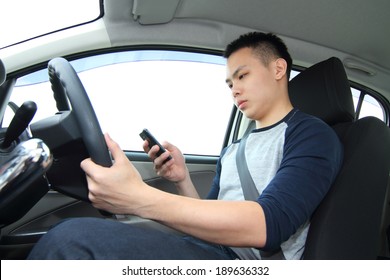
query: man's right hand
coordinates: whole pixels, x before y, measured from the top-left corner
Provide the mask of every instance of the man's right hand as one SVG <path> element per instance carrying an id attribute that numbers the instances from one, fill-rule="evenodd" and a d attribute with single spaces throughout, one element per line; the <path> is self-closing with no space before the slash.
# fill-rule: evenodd
<path id="1" fill-rule="evenodd" d="M 184 157 L 180 150 L 175 146 L 167 142 L 161 143 L 166 150 L 166 152 L 157 157 L 159 149 L 158 145 L 154 145 L 150 150 L 146 139 L 143 144 L 143 148 L 144 150 L 152 160 L 154 164 L 154 168 L 157 174 L 158 175 L 166 179 L 175 183 L 179 183 L 185 180 L 188 175 L 188 171 L 186 166 Z M 170 156 L 172 156 L 172 159 L 167 161 L 165 160 Z"/>

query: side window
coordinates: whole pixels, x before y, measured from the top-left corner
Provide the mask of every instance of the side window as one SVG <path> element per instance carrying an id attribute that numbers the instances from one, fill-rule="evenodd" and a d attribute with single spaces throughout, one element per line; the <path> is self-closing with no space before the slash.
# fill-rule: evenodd
<path id="1" fill-rule="evenodd" d="M 221 150 L 233 104 L 229 90 L 225 83 L 225 61 L 221 56 L 197 53 L 169 51 L 126 51 L 100 55 L 79 59 L 71 62 L 78 73 L 93 105 L 103 131 L 109 133 L 120 145 L 123 150 L 142 151 L 142 140 L 139 135 L 143 128 L 147 128 L 161 141 L 166 140 L 179 147 L 184 154 L 219 155 Z M 50 116 L 57 112 L 46 69 L 18 78 L 11 100 L 20 106 L 25 100 L 34 100 L 38 106 L 38 111 L 35 120 Z"/>
<path id="2" fill-rule="evenodd" d="M 383 107 L 379 101 L 372 96 L 366 93 L 355 88 L 351 88 L 352 92 L 355 109 L 356 114 L 358 119 L 369 116 L 373 116 L 378 118 L 383 121 L 386 122 L 386 113 Z"/>

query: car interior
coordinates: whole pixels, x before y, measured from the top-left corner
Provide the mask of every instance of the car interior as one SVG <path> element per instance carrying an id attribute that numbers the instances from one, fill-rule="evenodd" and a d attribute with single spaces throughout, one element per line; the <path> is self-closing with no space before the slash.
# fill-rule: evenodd
<path id="1" fill-rule="evenodd" d="M 280 0 L 261 4 L 253 0 L 244 0 L 242 10 L 237 10 L 237 1 L 207 0 L 196 1 L 184 0 L 100 0 L 101 13 L 96 20 L 33 38 L 15 46 L 0 48 L 0 116 L 4 119 L 6 108 L 11 108 L 15 115 L 9 125 L 0 127 L 0 259 L 25 259 L 36 242 L 54 225 L 64 219 L 76 217 L 96 217 L 153 228 L 175 234 L 183 234 L 156 222 L 129 215 L 114 215 L 94 208 L 89 202 L 85 175 L 78 165 L 87 156 L 104 166 L 110 167 L 111 159 L 104 141 L 100 118 L 80 73 L 76 70 L 74 61 L 81 58 L 130 50 L 175 50 L 221 56 L 225 45 L 243 33 L 254 30 L 274 32 L 282 35 L 292 54 L 297 73 L 289 82 L 289 94 L 294 107 L 321 119 L 334 129 L 344 146 L 344 159 L 342 168 L 328 194 L 313 214 L 303 257 L 307 260 L 367 260 L 390 259 L 390 87 L 388 83 L 390 60 L 385 43 L 374 50 L 380 55 L 374 57 L 358 48 L 383 36 L 383 26 L 388 20 L 383 10 L 389 5 L 374 1 L 378 6 L 371 10 L 371 3 L 357 1 L 371 18 L 376 16 L 377 21 L 365 21 L 366 26 L 362 27 L 363 21 L 334 14 L 335 6 L 351 14 L 361 15 L 360 9 L 338 3 L 313 5 L 311 1 L 301 0 L 294 4 Z M 41 108 L 29 100 L 17 105 L 10 99 L 18 79 L 42 69 L 52 91 L 57 113 L 52 116 L 33 122 L 33 117 Z M 201 197 L 205 198 L 214 176 L 217 156 L 190 154 L 184 154 L 191 177 Z M 172 183 L 157 176 L 153 170 L 153 165 L 144 152 L 124 150 L 149 185 L 176 194 L 176 189 Z M 221 148 L 239 139 L 254 128 L 254 123 L 244 117 L 236 108 L 232 108 Z M 370 96 L 379 101 L 383 119 L 372 116 L 359 116 L 365 96 Z M 329 17 L 334 17 L 333 26 L 343 25 L 338 32 L 328 26 L 329 22 L 318 19 L 328 12 Z M 344 21 L 355 24 L 353 32 L 345 34 Z M 362 91 L 357 102 L 353 99 L 353 86 Z M 282 6 L 284 21 L 274 21 Z M 293 8 L 298 5 L 307 6 L 307 12 Z M 382 39 L 390 45 L 389 37 Z M 373 32 L 360 32 L 364 28 Z M 316 22 L 316 26 L 307 23 Z"/>

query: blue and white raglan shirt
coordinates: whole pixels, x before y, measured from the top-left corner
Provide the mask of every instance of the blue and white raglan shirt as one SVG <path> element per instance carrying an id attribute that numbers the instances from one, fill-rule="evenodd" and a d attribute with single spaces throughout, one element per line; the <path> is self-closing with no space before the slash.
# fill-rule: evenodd
<path id="1" fill-rule="evenodd" d="M 304 113 L 294 108 L 284 119 L 271 126 L 259 129 L 255 129 L 248 135 L 245 152 L 248 168 L 260 195 L 257 200 L 263 209 L 265 215 L 267 232 L 267 239 L 262 251 L 274 251 L 280 247 L 286 259 L 301 259 L 309 227 L 309 220 L 313 212 L 327 193 L 341 166 L 343 155 L 342 145 L 332 128 L 319 119 Z M 224 149 L 217 165 L 217 172 L 208 198 L 224 200 L 244 200 L 236 163 L 236 154 L 239 144 L 239 140 Z M 254 248 L 243 250 L 236 248 L 232 248 L 240 258 L 249 259 L 261 259 L 259 250 Z"/>

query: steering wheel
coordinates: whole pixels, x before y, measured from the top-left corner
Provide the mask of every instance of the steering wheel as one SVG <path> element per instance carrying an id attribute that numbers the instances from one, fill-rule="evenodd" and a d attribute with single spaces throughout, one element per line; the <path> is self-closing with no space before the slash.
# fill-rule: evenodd
<path id="1" fill-rule="evenodd" d="M 74 69 L 66 59 L 62 58 L 53 58 L 48 65 L 48 73 L 54 95 L 57 101 L 61 99 L 63 103 L 67 98 L 71 106 L 71 110 L 61 111 L 52 117 L 31 125 L 31 130 L 33 135 L 43 140 L 53 152 L 54 158 L 53 164 L 47 175 L 49 181 L 53 189 L 68 195 L 88 202 L 88 190 L 84 172 L 80 169 L 80 161 L 89 156 L 95 163 L 105 167 L 110 167 L 112 162 L 102 131 L 90 101 L 83 85 Z"/>
<path id="2" fill-rule="evenodd" d="M 107 167 L 111 167 L 112 163 L 103 135 L 102 131 L 90 101 L 83 85 L 74 69 L 66 59 L 62 58 L 53 58 L 48 65 L 48 69 L 50 80 L 54 94 L 66 95 L 70 102 L 72 107 L 72 112 L 79 127 L 85 145 L 91 158 L 95 163 Z"/>

